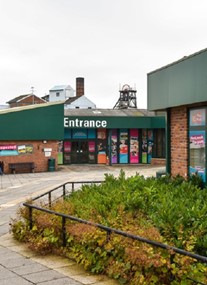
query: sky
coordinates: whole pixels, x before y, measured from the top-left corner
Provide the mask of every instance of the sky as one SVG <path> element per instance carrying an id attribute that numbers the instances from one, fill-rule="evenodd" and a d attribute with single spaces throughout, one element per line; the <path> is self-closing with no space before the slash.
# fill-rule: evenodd
<path id="1" fill-rule="evenodd" d="M 201 0 L 55 0 L 0 0 L 0 104 L 4 104 L 17 96 L 31 93 L 31 87 L 34 87 L 34 94 L 41 97 L 49 93 L 50 89 L 56 85 L 71 85 L 75 90 L 77 77 L 84 77 L 86 97 L 96 104 L 97 108 L 113 108 L 119 98 L 119 92 L 126 83 L 137 90 L 137 108 L 147 108 L 147 73 L 201 50 L 207 48 L 207 0 Z"/>

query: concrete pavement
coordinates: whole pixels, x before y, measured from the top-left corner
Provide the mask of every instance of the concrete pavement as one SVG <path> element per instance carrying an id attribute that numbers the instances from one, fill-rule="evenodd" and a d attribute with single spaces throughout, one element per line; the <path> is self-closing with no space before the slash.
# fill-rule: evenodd
<path id="1" fill-rule="evenodd" d="M 122 168 L 127 176 L 132 176 L 138 173 L 146 177 L 155 176 L 158 170 L 164 169 L 164 167 L 153 167 L 150 165 L 104 166 L 106 165 L 74 165 L 60 167 L 58 171 L 53 172 L 18 174 L 12 174 L 0 176 L 0 285 L 8 284 L 21 285 L 37 284 L 48 285 L 62 285 L 66 284 L 75 285 L 87 284 L 100 285 L 114 285 L 118 283 L 104 276 L 90 274 L 71 260 L 54 256 L 40 256 L 28 250 L 26 246 L 15 241 L 9 231 L 9 224 L 12 218 L 16 218 L 16 211 L 19 206 L 23 202 L 29 198 L 34 197 L 51 189 L 65 182 L 80 181 L 94 181 L 103 180 L 106 173 L 113 174 L 116 178 L 119 174 Z"/>

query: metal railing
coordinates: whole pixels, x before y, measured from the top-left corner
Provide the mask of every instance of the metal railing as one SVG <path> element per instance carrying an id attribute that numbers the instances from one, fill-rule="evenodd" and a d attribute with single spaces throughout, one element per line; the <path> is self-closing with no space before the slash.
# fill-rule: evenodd
<path id="1" fill-rule="evenodd" d="M 30 231 L 33 227 L 33 210 L 36 210 L 48 213 L 49 214 L 58 216 L 62 218 L 62 222 L 61 226 L 62 232 L 62 245 L 65 247 L 67 243 L 66 220 L 70 220 L 75 221 L 79 223 L 83 223 L 100 229 L 106 232 L 106 240 L 108 241 L 112 233 L 141 242 L 151 245 L 151 246 L 161 248 L 175 253 L 190 257 L 202 263 L 207 263 L 207 257 L 181 249 L 179 248 L 155 241 L 139 236 L 125 232 L 124 231 L 109 227 L 103 225 L 72 216 L 57 212 L 51 210 L 52 200 L 52 193 L 61 189 L 62 194 L 58 198 L 64 197 L 74 192 L 78 188 L 74 186 L 80 185 L 93 184 L 99 184 L 104 182 L 102 181 L 78 181 L 74 182 L 67 182 L 63 184 L 32 199 L 32 202 L 47 196 L 48 201 L 49 209 L 34 205 L 26 202 L 22 204 L 29 209 L 29 225 Z M 188 278 L 188 279 L 192 281 L 196 284 L 207 285 L 198 281 Z M 68 185 L 70 185 L 69 190 L 67 188 Z"/>
<path id="2" fill-rule="evenodd" d="M 31 201 L 42 200 L 44 201 L 46 197 L 47 201 L 45 204 L 48 204 L 50 208 L 52 204 L 52 194 L 58 193 L 55 195 L 59 195 L 56 197 L 54 195 L 53 199 L 53 203 L 56 199 L 59 199 L 68 195 L 68 196 L 75 191 L 81 188 L 80 187 L 80 186 L 87 185 L 96 184 L 100 184 L 104 182 L 105 181 L 77 181 L 73 182 L 67 182 L 60 185 L 31 199 Z"/>

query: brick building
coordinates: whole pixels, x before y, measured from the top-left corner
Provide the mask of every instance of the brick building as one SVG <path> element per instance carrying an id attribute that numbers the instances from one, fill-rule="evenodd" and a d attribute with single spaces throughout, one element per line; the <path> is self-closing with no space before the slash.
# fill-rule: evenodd
<path id="1" fill-rule="evenodd" d="M 166 146 L 167 172 L 174 176 L 178 174 L 187 177 L 194 173 L 198 173 L 206 183 L 206 150 L 207 104 L 207 53 L 207 49 L 205 49 L 167 65 L 149 73 L 148 74 L 148 109 L 155 111 L 162 110 L 166 111 L 166 131 L 167 135 Z"/>
<path id="2" fill-rule="evenodd" d="M 40 172 L 49 170 L 49 164 L 51 160 L 55 163 L 54 170 L 57 169 L 58 164 L 107 164 L 129 164 L 150 163 L 154 158 L 165 160 L 165 121 L 163 116 L 155 116 L 155 114 L 146 110 L 140 110 L 136 109 L 132 110 L 96 109 L 70 109 L 64 110 L 64 102 L 55 102 L 44 104 L 36 104 L 22 107 L 0 110 L 0 163 L 4 163 L 4 173 L 12 173 L 13 163 L 17 167 L 28 165 L 35 165 L 34 172 Z"/>
<path id="3" fill-rule="evenodd" d="M 11 173 L 10 164 L 21 163 L 34 163 L 35 167 L 35 172 L 42 172 L 48 170 L 48 160 L 53 158 L 54 168 L 57 169 L 58 146 L 59 140 L 63 139 L 64 135 L 63 124 L 63 117 L 64 115 L 63 104 L 53 103 L 46 104 L 38 104 L 25 107 L 4 109 L 0 111 L 0 162 L 3 162 L 4 168 L 4 173 Z"/>
<path id="4" fill-rule="evenodd" d="M 6 103 L 10 105 L 8 106 L 11 108 L 15 107 L 26 106 L 30 105 L 46 103 L 46 101 L 44 99 L 40 98 L 37 96 L 33 94 L 24 94 L 26 95 L 21 95 L 12 99 Z"/>

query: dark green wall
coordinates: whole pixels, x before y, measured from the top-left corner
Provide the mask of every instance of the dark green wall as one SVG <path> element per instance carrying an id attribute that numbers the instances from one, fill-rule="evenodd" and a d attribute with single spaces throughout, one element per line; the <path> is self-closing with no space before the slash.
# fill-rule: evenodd
<path id="1" fill-rule="evenodd" d="M 64 104 L 48 104 L 50 103 L 27 107 L 20 107 L 17 112 L 17 108 L 5 110 L 0 111 L 0 141 L 7 140 L 64 140 Z M 97 117 L 99 116 L 91 117 L 84 117 L 81 116 L 77 117 L 66 117 L 70 119 L 89 120 L 107 120 L 107 128 L 165 128 L 165 117 Z"/>
<path id="2" fill-rule="evenodd" d="M 0 112 L 0 140 L 45 140 L 60 140 L 64 138 L 64 129 L 63 125 L 64 111 L 64 104 L 44 104 L 44 107 L 41 103 L 41 106 L 37 105 L 33 108 L 21 108 L 17 111 L 11 109 L 7 111 Z"/>
<path id="3" fill-rule="evenodd" d="M 148 110 L 159 110 L 182 105 L 192 104 L 198 102 L 203 102 L 207 101 L 206 91 L 207 89 L 207 49 L 194 54 L 174 63 L 150 73 L 147 75 L 148 95 Z"/>

